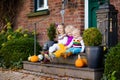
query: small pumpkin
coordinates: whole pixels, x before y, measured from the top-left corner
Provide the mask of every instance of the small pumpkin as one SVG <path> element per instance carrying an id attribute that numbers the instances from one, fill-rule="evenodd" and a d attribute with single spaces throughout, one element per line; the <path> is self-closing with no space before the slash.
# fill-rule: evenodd
<path id="1" fill-rule="evenodd" d="M 85 66 L 88 64 L 87 59 L 85 57 L 81 59 L 83 60 Z"/>
<path id="2" fill-rule="evenodd" d="M 31 55 L 29 53 L 28 61 L 31 61 Z"/>
<path id="3" fill-rule="evenodd" d="M 83 67 L 84 65 L 84 63 L 79 54 L 78 57 L 75 62 L 75 66 L 78 67 Z"/>
<path id="4" fill-rule="evenodd" d="M 29 56 L 28 59 L 28 61 L 31 61 L 31 56 Z"/>
<path id="5" fill-rule="evenodd" d="M 34 55 L 32 57 L 31 55 L 30 61 L 33 62 L 37 62 L 39 60 L 38 56 Z"/>

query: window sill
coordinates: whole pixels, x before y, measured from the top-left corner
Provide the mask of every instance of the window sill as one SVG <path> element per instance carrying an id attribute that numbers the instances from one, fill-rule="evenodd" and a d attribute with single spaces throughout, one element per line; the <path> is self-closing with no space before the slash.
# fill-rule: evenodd
<path id="1" fill-rule="evenodd" d="M 49 14 L 49 10 L 41 10 L 43 11 L 34 12 L 30 13 L 27 15 L 29 18 L 34 17 L 45 15 L 48 15 Z"/>

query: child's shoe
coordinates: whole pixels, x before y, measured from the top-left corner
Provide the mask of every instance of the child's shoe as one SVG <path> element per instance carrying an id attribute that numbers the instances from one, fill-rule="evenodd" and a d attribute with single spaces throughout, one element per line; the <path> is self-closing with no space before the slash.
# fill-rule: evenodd
<path id="1" fill-rule="evenodd" d="M 70 53 L 67 53 L 67 57 L 71 56 L 72 54 L 72 52 L 68 52 Z"/>
<path id="2" fill-rule="evenodd" d="M 53 53 L 49 53 L 49 56 L 51 60 L 52 61 L 55 56 Z"/>
<path id="3" fill-rule="evenodd" d="M 44 54 L 44 58 L 50 61 L 51 61 L 51 59 L 49 55 L 48 54 Z"/>

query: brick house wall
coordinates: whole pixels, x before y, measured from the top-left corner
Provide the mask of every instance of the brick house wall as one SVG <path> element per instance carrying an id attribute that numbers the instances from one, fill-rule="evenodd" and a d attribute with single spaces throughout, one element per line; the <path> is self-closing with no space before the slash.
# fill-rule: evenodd
<path id="1" fill-rule="evenodd" d="M 16 23 L 15 28 L 19 27 L 20 26 L 24 27 L 26 30 L 26 28 L 30 30 L 33 30 L 34 28 L 34 23 L 36 23 L 38 36 L 37 37 L 38 40 L 41 45 L 48 40 L 47 33 L 47 28 L 49 27 L 50 23 L 54 23 L 53 22 L 57 23 L 61 23 L 62 21 L 61 15 L 60 13 L 62 4 L 61 0 L 48 0 L 48 4 L 50 13 L 49 15 L 45 15 L 33 17 L 28 17 L 28 14 L 32 12 L 34 12 L 34 0 L 23 0 L 24 2 L 23 6 L 21 6 L 21 9 L 20 9 L 18 14 L 16 18 Z M 68 6 L 65 10 L 65 16 L 64 14 L 65 20 L 65 25 L 73 25 L 81 30 L 81 34 L 84 29 L 84 0 L 74 0 L 72 1 L 77 1 L 77 7 L 75 8 L 68 8 Z M 110 0 L 110 3 L 114 5 L 118 11 L 118 35 L 119 37 L 118 38 L 120 42 L 120 12 L 119 14 L 120 10 L 119 3 L 120 5 L 120 0 Z"/>
<path id="2" fill-rule="evenodd" d="M 110 3 L 115 6 L 116 10 L 118 10 L 118 39 L 120 42 L 120 0 L 110 0 Z"/>
<path id="3" fill-rule="evenodd" d="M 16 27 L 15 28 L 20 26 L 24 27 L 25 30 L 26 28 L 30 30 L 33 30 L 34 28 L 34 23 L 36 23 L 38 36 L 37 38 L 40 44 L 43 45 L 43 43 L 47 41 L 48 40 L 47 33 L 47 28 L 49 27 L 50 23 L 56 22 L 54 23 L 61 23 L 62 21 L 61 14 L 60 14 L 62 3 L 61 1 L 63 0 L 48 0 L 48 4 L 50 13 L 49 15 L 44 15 L 40 16 L 32 17 L 29 18 L 27 15 L 32 12 L 34 11 L 34 3 L 33 1 L 35 0 L 24 0 L 24 3 L 22 7 L 21 5 L 21 9 L 20 9 L 18 14 L 16 18 L 16 25 L 15 25 Z M 82 31 L 83 31 L 84 27 L 84 0 L 76 0 L 77 2 L 77 6 L 76 8 L 72 7 L 74 8 L 66 8 L 65 11 L 65 15 L 64 13 L 65 21 L 64 19 L 65 25 L 72 25 L 78 28 Z"/>

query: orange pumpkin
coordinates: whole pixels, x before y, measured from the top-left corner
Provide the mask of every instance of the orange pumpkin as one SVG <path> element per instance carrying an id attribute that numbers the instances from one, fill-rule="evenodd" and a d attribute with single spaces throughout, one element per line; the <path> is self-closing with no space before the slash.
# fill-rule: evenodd
<path id="1" fill-rule="evenodd" d="M 83 61 L 85 66 L 87 65 L 87 59 L 86 58 L 82 58 Z"/>
<path id="2" fill-rule="evenodd" d="M 79 54 L 78 57 L 78 58 L 75 62 L 75 66 L 78 67 L 83 67 L 84 65 L 84 63 Z"/>
<path id="3" fill-rule="evenodd" d="M 37 62 L 39 60 L 38 56 L 34 55 L 32 57 L 31 55 L 30 61 L 33 62 Z"/>

